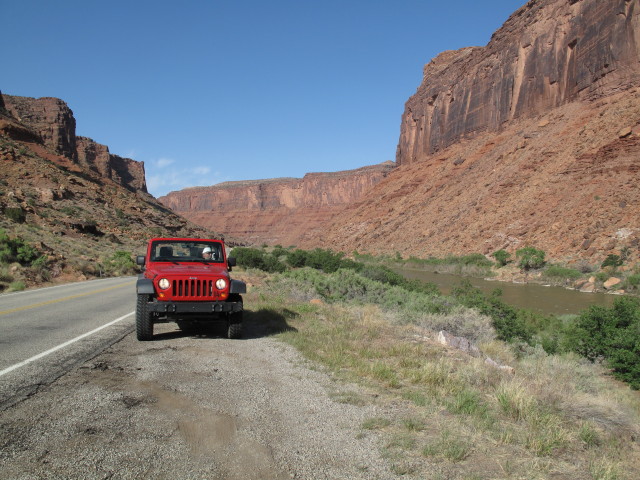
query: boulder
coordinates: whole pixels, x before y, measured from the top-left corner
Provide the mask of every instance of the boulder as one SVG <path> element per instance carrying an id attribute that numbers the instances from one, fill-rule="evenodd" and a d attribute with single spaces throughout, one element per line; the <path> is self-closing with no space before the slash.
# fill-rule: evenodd
<path id="1" fill-rule="evenodd" d="M 603 283 L 603 287 L 606 289 L 610 289 L 612 287 L 621 283 L 621 279 L 620 279 L 616 277 L 611 277 Z"/>

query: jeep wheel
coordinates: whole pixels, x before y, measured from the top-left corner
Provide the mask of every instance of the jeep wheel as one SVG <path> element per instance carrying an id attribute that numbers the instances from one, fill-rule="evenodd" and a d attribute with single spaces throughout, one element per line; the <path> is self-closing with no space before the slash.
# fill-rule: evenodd
<path id="1" fill-rule="evenodd" d="M 151 312 L 148 311 L 147 307 L 150 297 L 149 295 L 137 295 L 136 314 L 136 329 L 137 339 L 140 341 L 147 341 L 152 339 L 153 335 L 153 322 L 151 318 Z"/>
<path id="2" fill-rule="evenodd" d="M 242 337 L 242 330 L 243 312 L 241 309 L 240 311 L 232 312 L 227 314 L 228 325 L 227 334 L 227 338 L 232 339 L 238 339 Z M 231 302 L 239 302 L 241 305 L 243 301 L 241 294 L 230 294 L 228 301 Z"/>
<path id="3" fill-rule="evenodd" d="M 231 314 L 229 315 L 227 335 L 228 339 L 238 339 L 242 337 L 242 311 L 237 313 Z"/>

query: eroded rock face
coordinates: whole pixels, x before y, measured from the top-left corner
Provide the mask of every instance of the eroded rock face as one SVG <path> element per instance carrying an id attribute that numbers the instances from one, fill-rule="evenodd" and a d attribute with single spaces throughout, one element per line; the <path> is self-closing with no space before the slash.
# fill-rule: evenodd
<path id="1" fill-rule="evenodd" d="M 77 159 L 75 138 L 75 131 L 76 125 L 73 113 L 66 103 L 56 98 L 45 97 L 36 99 L 32 98 L 7 95 L 3 94 L 4 103 L 7 111 L 20 122 L 34 130 L 41 138 L 45 145 L 51 148 L 55 153 L 73 160 Z"/>
<path id="2" fill-rule="evenodd" d="M 110 153 L 108 147 L 98 143 L 87 137 L 76 137 L 77 147 L 77 160 L 79 164 L 96 172 L 102 176 L 113 180 L 131 190 L 138 191 L 147 192 L 144 167 L 144 162 L 139 162 L 132 159 L 121 157 Z"/>
<path id="3" fill-rule="evenodd" d="M 640 49 L 640 8 L 637 1 L 621 0 L 532 0 L 515 12 L 494 35 L 486 47 L 472 47 L 442 53 L 425 66 L 423 80 L 415 95 L 407 101 L 402 119 L 401 132 L 396 159 L 399 166 L 424 158 L 463 139 L 472 137 L 484 132 L 497 132 L 514 119 L 532 117 L 569 102 L 579 100 L 591 100 L 625 90 L 640 82 L 638 59 Z"/>
<path id="4" fill-rule="evenodd" d="M 349 171 L 330 173 L 312 173 L 305 175 L 303 179 L 290 178 L 237 182 L 228 182 L 208 187 L 196 187 L 174 192 L 159 198 L 163 204 L 195 223 L 205 226 L 210 225 L 232 236 L 250 241 L 284 245 L 297 244 L 301 238 L 322 237 L 322 227 L 347 205 L 352 205 L 362 199 L 371 188 L 385 178 L 394 167 L 393 161 Z"/>
<path id="5" fill-rule="evenodd" d="M 144 168 L 144 163 L 110 154 L 107 146 L 96 143 L 92 139 L 84 137 L 76 137 L 76 123 L 72 111 L 65 102 L 56 98 L 34 98 L 6 95 L 2 94 L 4 107 L 9 114 L 33 132 L 31 139 L 22 134 L 23 139 L 27 141 L 41 140 L 43 144 L 57 154 L 67 158 L 76 164 L 89 169 L 134 191 L 147 192 Z M 11 125 L 14 131 L 18 127 Z"/>

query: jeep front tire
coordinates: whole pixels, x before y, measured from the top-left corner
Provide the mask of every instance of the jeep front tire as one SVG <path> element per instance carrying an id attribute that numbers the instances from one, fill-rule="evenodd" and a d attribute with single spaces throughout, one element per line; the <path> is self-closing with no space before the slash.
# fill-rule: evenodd
<path id="1" fill-rule="evenodd" d="M 151 316 L 151 312 L 149 312 L 147 307 L 150 297 L 149 295 L 137 295 L 136 314 L 136 329 L 137 339 L 140 341 L 147 341 L 152 340 L 153 334 L 153 322 Z"/>

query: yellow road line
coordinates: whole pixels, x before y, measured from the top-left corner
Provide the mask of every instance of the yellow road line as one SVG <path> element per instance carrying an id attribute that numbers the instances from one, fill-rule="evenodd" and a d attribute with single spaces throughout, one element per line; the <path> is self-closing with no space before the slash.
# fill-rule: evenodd
<path id="1" fill-rule="evenodd" d="M 7 310 L 0 311 L 0 315 L 3 315 L 16 312 L 39 307 L 60 302 L 64 301 L 107 291 L 131 285 L 136 282 L 132 281 L 123 284 L 105 288 L 85 293 L 70 296 L 48 301 Z"/>

